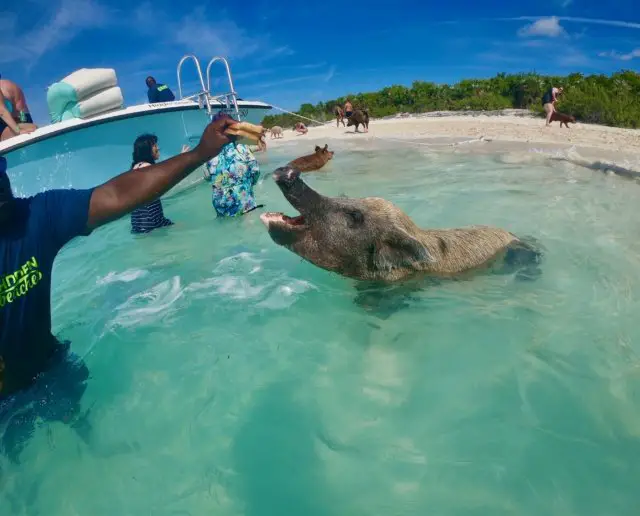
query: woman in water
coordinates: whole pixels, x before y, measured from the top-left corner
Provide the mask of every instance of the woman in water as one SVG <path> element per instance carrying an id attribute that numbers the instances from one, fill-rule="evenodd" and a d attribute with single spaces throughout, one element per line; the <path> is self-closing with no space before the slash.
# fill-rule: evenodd
<path id="1" fill-rule="evenodd" d="M 131 212 L 131 233 L 147 233 L 157 228 L 173 225 L 172 221 L 164 216 L 162 204 L 159 198 L 148 204 Z M 147 167 L 156 163 L 160 156 L 157 137 L 155 135 L 143 134 L 134 141 L 132 169 Z"/>
<path id="2" fill-rule="evenodd" d="M 206 163 L 207 178 L 212 184 L 212 203 L 218 217 L 232 217 L 241 215 L 263 206 L 256 204 L 253 188 L 257 183 L 260 175 L 260 171 L 258 162 L 248 147 L 240 143 L 230 143 L 225 146 L 218 156 Z"/>

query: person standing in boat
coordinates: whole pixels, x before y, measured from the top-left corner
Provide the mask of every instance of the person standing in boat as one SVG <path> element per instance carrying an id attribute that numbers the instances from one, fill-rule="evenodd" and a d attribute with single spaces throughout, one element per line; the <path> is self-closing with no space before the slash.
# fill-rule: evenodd
<path id="1" fill-rule="evenodd" d="M 28 198 L 14 197 L 7 171 L 7 159 L 0 156 L 0 452 L 17 463 L 22 449 L 33 434 L 36 424 L 59 421 L 69 425 L 94 452 L 104 452 L 104 448 L 94 441 L 90 421 L 81 410 L 81 399 L 87 387 L 89 371 L 83 360 L 72 352 L 69 343 L 62 343 L 51 333 L 51 289 L 54 260 L 63 247 L 77 237 L 90 235 L 93 231 L 157 199 L 220 152 L 224 146 L 236 139 L 225 134 L 238 123 L 227 115 L 219 115 L 208 125 L 196 147 L 162 162 L 125 172 L 96 187 L 85 189 L 58 189 L 41 192 Z"/>
<path id="2" fill-rule="evenodd" d="M 150 76 L 146 78 L 146 84 L 148 88 L 148 92 L 147 92 L 149 103 L 169 102 L 175 100 L 175 96 L 171 90 L 167 85 L 161 83 L 157 83 L 154 77 Z"/>

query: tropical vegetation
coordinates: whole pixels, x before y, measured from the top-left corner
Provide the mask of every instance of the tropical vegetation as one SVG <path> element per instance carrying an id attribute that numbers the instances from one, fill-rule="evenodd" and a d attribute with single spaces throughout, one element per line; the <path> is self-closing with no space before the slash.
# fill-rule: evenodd
<path id="1" fill-rule="evenodd" d="M 488 110 L 499 110 L 511 108 L 528 109 L 543 115 L 541 99 L 545 91 L 552 86 L 564 86 L 564 94 L 557 104 L 558 111 L 573 115 L 581 122 L 629 128 L 640 128 L 640 74 L 630 70 L 625 70 L 609 75 L 586 75 L 575 73 L 565 76 L 545 76 L 534 73 L 509 74 L 501 73 L 489 79 L 466 79 L 452 85 L 415 80 L 411 86 L 393 85 L 376 92 L 354 93 L 314 105 L 305 102 L 296 113 L 307 118 L 323 122 L 333 119 L 335 105 L 343 106 L 348 97 L 356 107 L 367 108 L 371 117 L 383 117 L 400 113 L 422 113 L 431 111 Z M 293 127 L 300 118 L 290 114 L 267 115 L 262 122 L 266 127 L 278 126 Z"/>

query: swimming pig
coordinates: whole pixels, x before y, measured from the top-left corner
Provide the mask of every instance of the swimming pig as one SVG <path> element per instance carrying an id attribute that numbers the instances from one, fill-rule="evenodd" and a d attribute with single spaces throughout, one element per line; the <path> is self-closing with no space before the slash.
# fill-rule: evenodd
<path id="1" fill-rule="evenodd" d="M 327 162 L 333 158 L 334 152 L 328 150 L 328 144 L 321 148 L 318 146 L 315 147 L 315 153 L 301 157 L 294 160 L 289 163 L 288 166 L 292 167 L 301 172 L 308 172 L 318 170 L 324 166 Z"/>
<path id="2" fill-rule="evenodd" d="M 274 171 L 273 178 L 285 197 L 301 215 L 289 217 L 281 213 L 265 213 L 260 216 L 273 241 L 319 267 L 357 280 L 388 283 L 420 275 L 436 278 L 452 278 L 483 269 L 507 272 L 536 269 L 541 253 L 530 244 L 525 242 L 506 230 L 485 226 L 474 226 L 452 229 L 421 229 L 402 211 L 390 202 L 380 198 L 368 198 L 358 199 L 323 196 L 304 183 L 298 170 L 288 165 Z"/>
<path id="3" fill-rule="evenodd" d="M 348 127 L 355 125 L 355 132 L 359 132 L 358 128 L 360 124 L 365 128 L 365 132 L 368 132 L 369 122 L 369 117 L 368 110 L 364 109 L 356 109 L 353 113 L 348 119 L 347 126 Z"/>

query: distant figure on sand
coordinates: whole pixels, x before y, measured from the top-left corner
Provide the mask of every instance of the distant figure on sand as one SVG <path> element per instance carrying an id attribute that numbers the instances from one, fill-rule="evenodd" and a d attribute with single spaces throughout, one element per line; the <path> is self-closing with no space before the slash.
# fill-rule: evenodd
<path id="1" fill-rule="evenodd" d="M 175 100 L 175 97 L 173 93 L 167 85 L 159 83 L 157 83 L 154 77 L 150 76 L 146 78 L 146 84 L 148 88 L 148 92 L 147 92 L 149 103 L 169 102 Z"/>
<path id="2" fill-rule="evenodd" d="M 551 118 L 552 115 L 555 110 L 555 104 L 557 100 L 557 97 L 563 93 L 563 88 L 550 87 L 545 93 L 542 98 L 543 107 L 545 111 L 546 117 L 546 126 L 550 126 Z"/>
<path id="3" fill-rule="evenodd" d="M 270 130 L 271 135 L 271 139 L 278 138 L 282 138 L 283 136 L 283 132 L 282 127 L 278 126 L 273 126 Z"/>
<path id="4" fill-rule="evenodd" d="M 345 105 L 344 108 L 344 116 L 345 114 L 346 118 L 350 118 L 353 113 L 353 107 L 351 101 L 350 103 L 350 99 L 346 99 Z"/>
<path id="5" fill-rule="evenodd" d="M 5 79 L 0 79 L 0 141 L 22 134 L 32 133 L 38 127 L 34 124 L 28 108 L 24 94 L 21 88 L 15 82 Z"/>
<path id="6" fill-rule="evenodd" d="M 295 124 L 294 130 L 297 132 L 302 135 L 307 134 L 308 130 L 303 122 L 299 122 Z"/>
<path id="7" fill-rule="evenodd" d="M 340 105 L 336 105 L 334 109 L 334 113 L 336 117 L 337 123 L 337 127 L 339 127 L 339 124 L 342 123 L 344 128 L 345 127 L 344 116 L 344 112 Z"/>
<path id="8" fill-rule="evenodd" d="M 356 109 L 353 113 L 348 119 L 347 127 L 355 126 L 355 132 L 359 132 L 358 128 L 360 124 L 363 125 L 365 132 L 368 132 L 369 120 L 369 114 L 367 109 Z"/>

